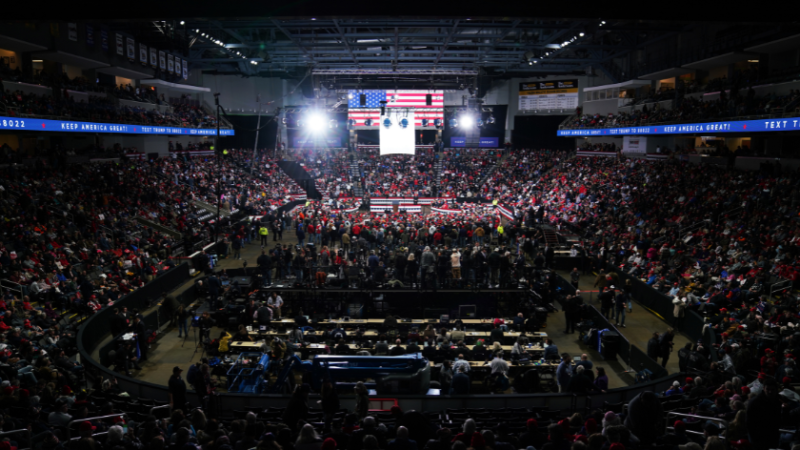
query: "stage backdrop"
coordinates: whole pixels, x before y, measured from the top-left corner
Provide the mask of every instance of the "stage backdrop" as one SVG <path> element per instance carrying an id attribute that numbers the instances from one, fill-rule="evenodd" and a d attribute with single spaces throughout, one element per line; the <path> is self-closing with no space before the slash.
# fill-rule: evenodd
<path id="1" fill-rule="evenodd" d="M 413 111 L 393 111 L 387 109 L 386 115 L 381 119 L 380 132 L 380 155 L 393 154 L 415 154 L 415 116 Z M 408 124 L 405 128 L 400 125 L 400 121 L 404 119 L 408 120 Z M 391 126 L 388 127 L 384 126 L 384 121 L 387 117 L 391 122 Z"/>

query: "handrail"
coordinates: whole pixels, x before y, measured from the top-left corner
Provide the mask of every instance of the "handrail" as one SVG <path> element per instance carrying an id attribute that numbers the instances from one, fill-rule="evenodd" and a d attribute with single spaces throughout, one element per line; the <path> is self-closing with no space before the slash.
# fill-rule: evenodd
<path id="1" fill-rule="evenodd" d="M 26 433 L 28 438 L 27 441 L 29 447 L 26 448 L 33 448 L 31 430 L 26 428 L 27 429 L 20 429 L 3 432 L 0 432 L 0 437 L 17 434 L 24 433 Z M 25 449 L 19 449 L 22 450 L 27 450 Z"/>
<path id="2" fill-rule="evenodd" d="M 722 429 L 728 429 L 729 422 L 727 420 L 716 417 L 712 417 L 700 416 L 691 414 L 681 413 L 671 411 L 667 413 L 665 424 L 665 432 L 668 430 L 674 430 L 674 426 L 669 425 L 675 423 L 669 418 L 679 417 L 683 417 L 690 418 L 707 421 L 713 421 L 721 423 L 723 425 Z M 691 434 L 703 435 L 703 432 L 689 430 L 684 431 Z"/>
<path id="3" fill-rule="evenodd" d="M 119 417 L 129 417 L 125 411 L 120 413 L 100 416 L 89 417 L 78 419 L 73 420 L 69 422 L 66 426 L 67 430 L 67 438 L 71 440 L 71 426 L 73 423 L 80 422 L 95 420 L 100 420 Z"/>
<path id="4" fill-rule="evenodd" d="M 150 415 L 154 415 L 154 411 L 161 409 L 169 409 L 170 407 L 169 403 L 164 405 L 154 406 L 155 407 L 151 408 L 149 413 Z"/>
<path id="5" fill-rule="evenodd" d="M 788 279 L 782 279 L 774 283 L 770 287 L 770 297 L 774 296 L 774 293 L 783 291 L 792 287 L 793 282 Z"/>
<path id="6" fill-rule="evenodd" d="M 728 211 L 723 212 L 718 215 L 717 225 L 718 227 L 723 217 L 724 216 L 744 209 L 744 207 L 743 206 L 739 206 Z"/>

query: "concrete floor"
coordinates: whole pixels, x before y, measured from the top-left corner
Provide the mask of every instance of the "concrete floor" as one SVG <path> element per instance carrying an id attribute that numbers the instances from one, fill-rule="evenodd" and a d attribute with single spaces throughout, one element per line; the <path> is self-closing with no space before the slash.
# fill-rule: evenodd
<path id="1" fill-rule="evenodd" d="M 158 384 L 166 384 L 174 366 L 179 366 L 186 370 L 188 366 L 200 360 L 202 349 L 195 350 L 195 342 L 194 331 L 190 328 L 189 338 L 178 338 L 177 329 L 173 327 L 163 331 L 150 351 L 150 358 L 142 364 L 143 370 L 133 372 L 139 379 Z M 578 356 L 585 352 L 595 364 L 606 368 L 611 388 L 623 387 L 634 383 L 632 374 L 622 373 L 627 369 L 620 360 L 604 361 L 601 355 L 578 339 L 578 334 L 564 334 L 565 324 L 564 313 L 558 312 L 549 314 L 546 331 L 558 347 L 560 352 L 566 352 L 573 356 Z M 627 315 L 626 322 L 627 328 L 621 329 L 622 334 L 633 344 L 644 350 L 652 332 L 666 330 L 667 324 L 639 304 L 634 304 L 633 313 Z M 230 256 L 219 263 L 218 268 L 242 268 L 242 262 L 246 260 L 249 267 L 255 267 L 255 262 L 261 251 L 260 245 L 251 244 L 242 249 L 242 260 L 234 260 Z M 586 276 L 581 279 L 579 286 L 587 302 L 597 306 L 596 293 L 588 292 L 593 290 L 594 276 Z M 674 353 L 667 366 L 669 373 L 678 372 L 677 358 Z M 675 338 L 675 352 L 689 340 L 684 336 L 678 333 Z M 297 242 L 285 235 L 286 239 L 279 242 L 293 245 Z M 214 328 L 211 337 L 217 337 L 222 329 Z M 185 289 L 193 284 L 193 280 L 178 289 Z M 270 237 L 269 247 L 275 247 Z M 561 276 L 569 277 L 565 271 Z"/>

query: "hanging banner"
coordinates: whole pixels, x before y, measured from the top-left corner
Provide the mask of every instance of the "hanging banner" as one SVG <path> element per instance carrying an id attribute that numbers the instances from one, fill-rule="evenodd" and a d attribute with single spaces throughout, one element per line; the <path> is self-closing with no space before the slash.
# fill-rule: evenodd
<path id="1" fill-rule="evenodd" d="M 87 46 L 94 46 L 94 30 L 92 25 L 86 25 L 85 32 L 86 30 L 86 42 Z"/>
<path id="2" fill-rule="evenodd" d="M 68 39 L 72 41 L 77 41 L 78 39 L 77 23 L 68 23 Z"/>
<path id="3" fill-rule="evenodd" d="M 108 31 L 104 29 L 101 29 L 100 35 L 101 39 L 101 47 L 102 51 L 107 52 L 109 51 L 109 40 Z"/>
<path id="4" fill-rule="evenodd" d="M 174 73 L 174 59 L 173 55 L 169 54 L 168 56 L 167 54 L 167 71 L 170 73 Z"/>
<path id="5" fill-rule="evenodd" d="M 157 55 L 157 50 L 154 48 L 150 48 L 150 65 L 154 68 L 156 68 L 158 64 Z"/>
<path id="6" fill-rule="evenodd" d="M 117 32 L 116 37 L 116 53 L 121 56 L 124 56 L 124 51 L 123 36 Z"/>
<path id="7" fill-rule="evenodd" d="M 141 64 L 146 65 L 147 63 L 148 58 L 147 47 L 145 44 L 141 43 L 140 42 L 139 61 Z"/>
<path id="8" fill-rule="evenodd" d="M 127 39 L 126 37 L 127 58 L 131 61 L 135 61 L 136 57 L 135 47 L 135 43 L 133 38 L 128 37 Z"/>
<path id="9" fill-rule="evenodd" d="M 182 70 L 183 78 L 184 80 L 188 79 L 188 63 L 186 59 L 182 60 Z"/>
<path id="10" fill-rule="evenodd" d="M 166 55 L 164 51 L 159 51 L 159 68 L 162 70 L 166 70 Z"/>

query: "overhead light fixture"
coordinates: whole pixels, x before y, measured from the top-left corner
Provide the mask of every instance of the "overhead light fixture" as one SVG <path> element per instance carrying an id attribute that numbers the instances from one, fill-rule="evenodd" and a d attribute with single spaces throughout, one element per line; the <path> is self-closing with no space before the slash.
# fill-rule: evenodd
<path id="1" fill-rule="evenodd" d="M 579 32 L 579 36 L 582 37 L 585 35 L 582 31 L 580 34 Z"/>
<path id="2" fill-rule="evenodd" d="M 185 21 L 181 21 L 180 24 L 181 25 L 185 25 Z"/>
<path id="3" fill-rule="evenodd" d="M 533 61 L 529 61 L 528 63 L 529 65 L 533 65 Z"/>
<path id="4" fill-rule="evenodd" d="M 326 126 L 326 121 L 324 115 L 320 113 L 312 113 L 306 123 L 312 132 L 320 132 L 324 130 Z"/>
<path id="5" fill-rule="evenodd" d="M 348 94 L 348 99 L 352 99 L 354 98 L 354 94 L 351 92 L 349 93 Z"/>
<path id="6" fill-rule="evenodd" d="M 198 29 L 196 29 L 195 32 L 198 33 L 201 31 Z"/>
<path id="7" fill-rule="evenodd" d="M 312 21 L 315 21 L 317 19 L 315 18 L 311 18 Z"/>
<path id="8" fill-rule="evenodd" d="M 32 62 L 43 62 L 43 60 L 32 60 Z"/>

